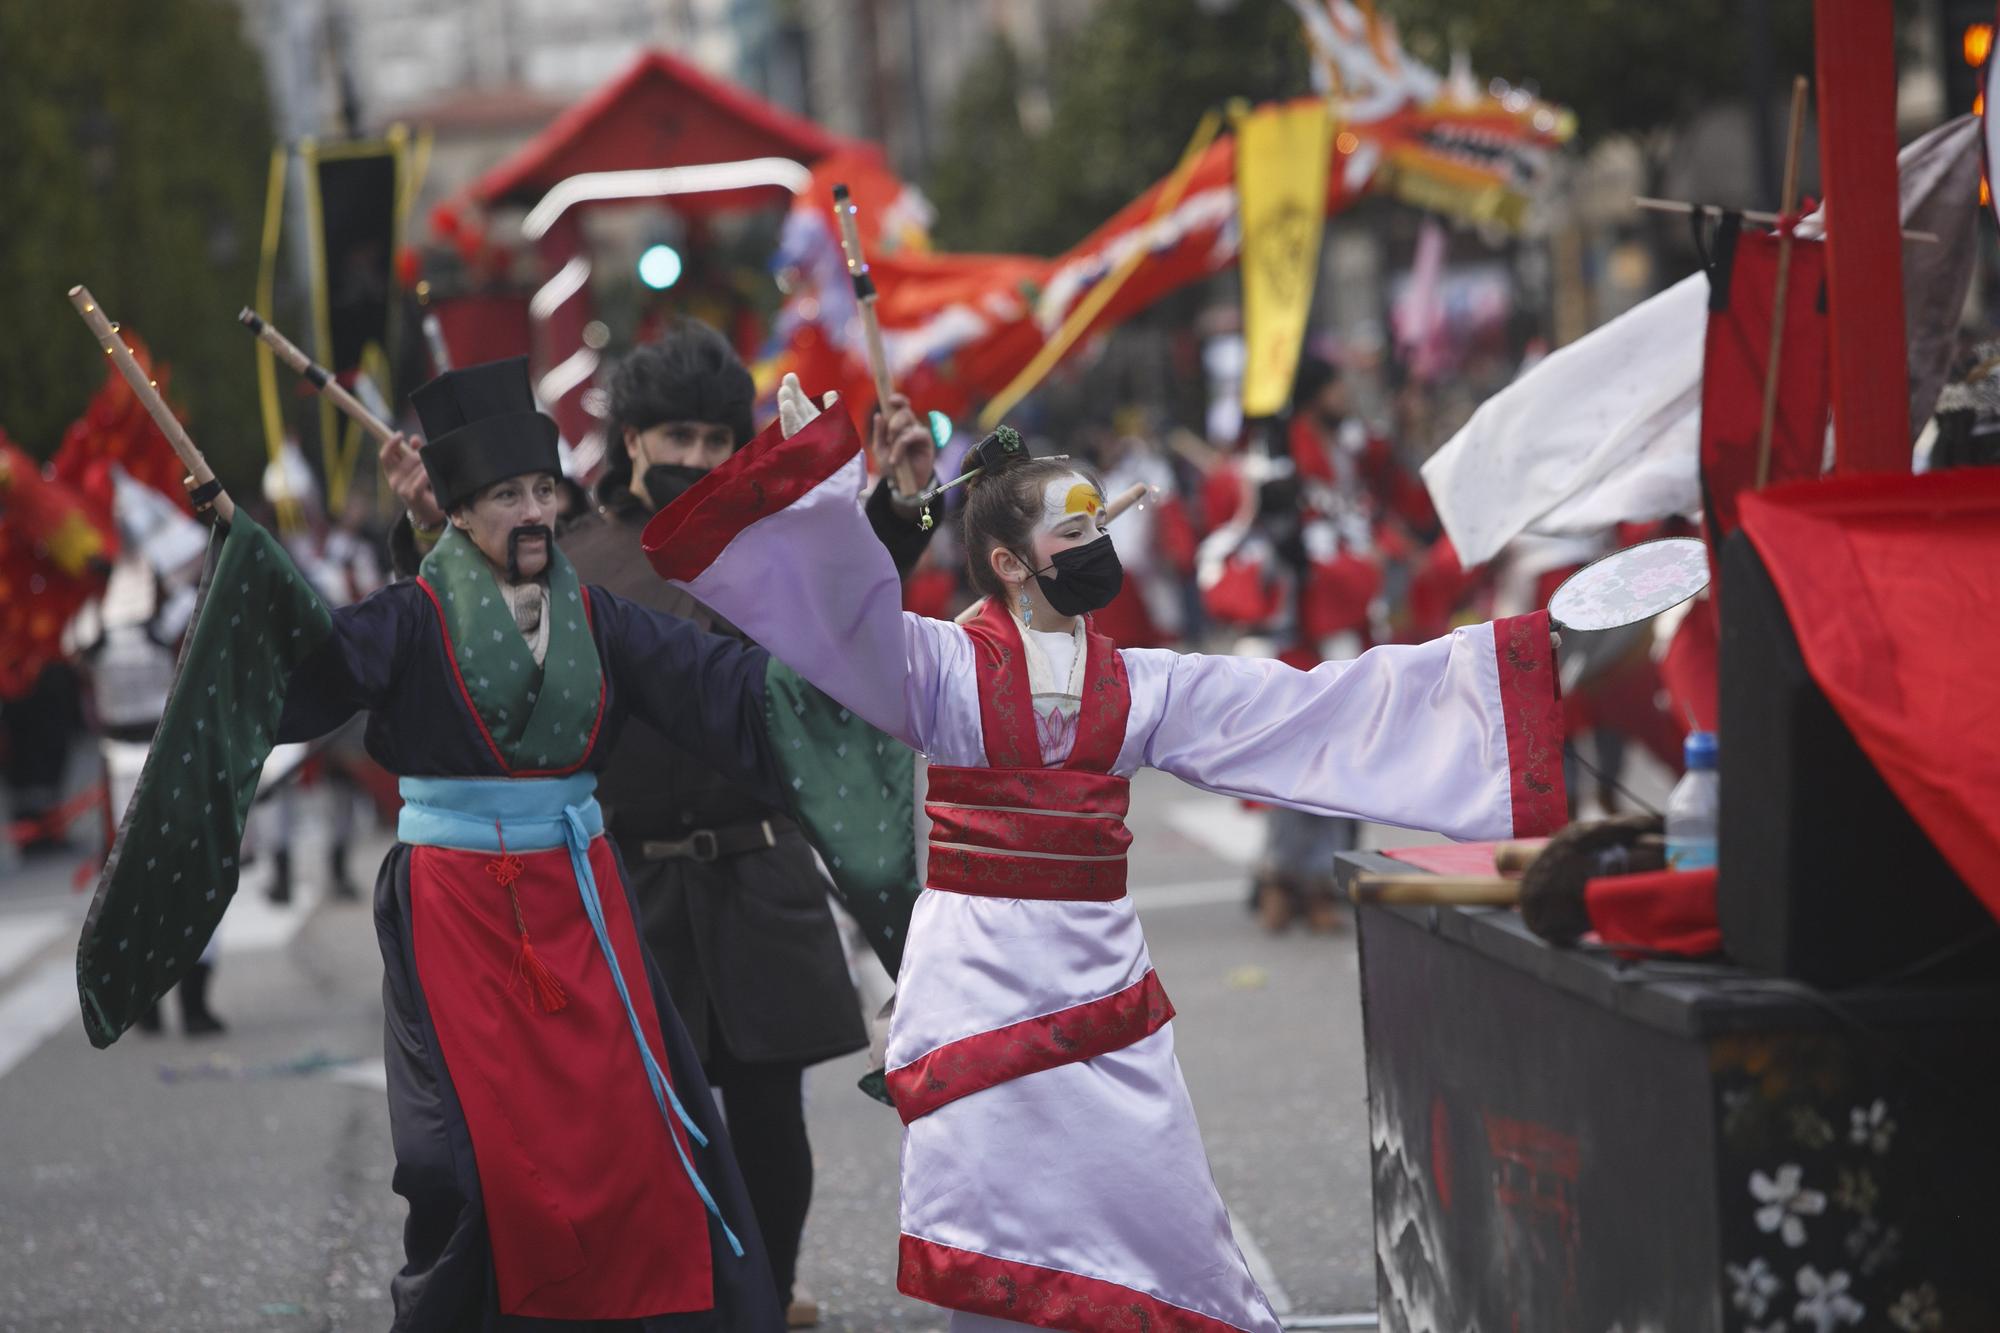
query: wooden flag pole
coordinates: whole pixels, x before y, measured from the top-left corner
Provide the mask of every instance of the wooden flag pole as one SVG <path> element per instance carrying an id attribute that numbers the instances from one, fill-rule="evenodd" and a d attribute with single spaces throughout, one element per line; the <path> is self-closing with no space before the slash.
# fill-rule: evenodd
<path id="1" fill-rule="evenodd" d="M 1793 241 L 1793 226 L 1788 217 L 1796 208 L 1799 167 L 1808 82 L 1804 76 L 1797 76 L 1794 82 L 1781 203 L 1781 223 L 1771 320 L 1771 328 L 1758 443 L 1756 487 L 1761 490 L 1768 482 L 1780 376 L 1784 324 Z"/>
<path id="2" fill-rule="evenodd" d="M 845 260 L 862 320 L 867 358 L 881 410 L 887 412 L 887 401 L 894 391 L 888 368 L 879 319 L 876 310 L 878 295 L 861 247 L 856 219 L 856 207 L 845 184 L 836 184 L 833 189 L 834 207 Z"/>
<path id="3" fill-rule="evenodd" d="M 87 288 L 79 285 L 69 289 L 69 299 L 163 434 L 192 478 L 197 491 L 213 486 L 216 480 L 213 472 L 182 424 L 163 399 L 154 380 L 140 364 Z M 226 525 L 234 518 L 234 504 L 228 494 L 217 487 L 210 502 L 218 520 Z"/>
<path id="4" fill-rule="evenodd" d="M 386 445 L 396 432 L 365 406 L 328 371 L 319 365 L 254 311 L 245 306 L 239 313 L 239 321 L 318 391 L 333 402 L 347 416 L 376 438 L 378 445 Z"/>

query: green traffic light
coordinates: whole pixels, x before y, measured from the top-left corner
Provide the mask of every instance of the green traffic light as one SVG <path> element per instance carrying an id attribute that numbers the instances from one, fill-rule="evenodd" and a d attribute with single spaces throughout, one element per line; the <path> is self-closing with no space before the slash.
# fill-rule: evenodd
<path id="1" fill-rule="evenodd" d="M 638 259 L 638 275 L 643 284 L 655 290 L 665 290 L 672 287 L 682 276 L 683 268 L 682 258 L 674 248 L 665 244 L 656 244 L 647 248 Z"/>

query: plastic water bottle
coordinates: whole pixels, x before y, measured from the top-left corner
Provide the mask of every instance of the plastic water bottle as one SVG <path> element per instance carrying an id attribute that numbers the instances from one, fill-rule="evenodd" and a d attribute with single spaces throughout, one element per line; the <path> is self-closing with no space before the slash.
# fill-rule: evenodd
<path id="1" fill-rule="evenodd" d="M 1696 870 L 1714 866 L 1717 859 L 1717 835 L 1719 804 L 1718 745 L 1715 733 L 1696 731 L 1686 736 L 1684 751 L 1686 771 L 1669 796 L 1665 816 L 1666 855 L 1669 867 L 1675 870 Z"/>

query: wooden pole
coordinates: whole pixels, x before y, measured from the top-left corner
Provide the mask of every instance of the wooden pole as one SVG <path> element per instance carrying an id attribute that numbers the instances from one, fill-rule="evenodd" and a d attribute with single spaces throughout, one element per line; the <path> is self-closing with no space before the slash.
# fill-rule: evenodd
<path id="1" fill-rule="evenodd" d="M 333 402 L 341 411 L 376 438 L 378 446 L 386 443 L 397 433 L 365 406 L 329 372 L 315 362 L 287 338 L 251 309 L 245 307 L 239 313 L 238 320 L 320 393 Z"/>
<path id="2" fill-rule="evenodd" d="M 866 353 L 881 412 L 887 412 L 887 401 L 894 391 L 888 368 L 876 304 L 879 296 L 862 250 L 856 219 L 856 209 L 845 184 L 835 184 L 833 192 L 835 212 L 845 260 L 859 308 L 863 327 Z"/>
<path id="3" fill-rule="evenodd" d="M 159 393 L 156 383 L 139 363 L 89 291 L 80 285 L 70 288 L 68 297 L 165 437 L 199 489 L 215 482 L 215 475 L 185 429 Z M 217 491 L 211 504 L 218 520 L 226 525 L 234 518 L 234 504 L 226 492 Z"/>
<path id="4" fill-rule="evenodd" d="M 1134 483 L 1109 501 L 1106 506 L 1103 522 L 1107 524 L 1114 520 L 1128 509 L 1146 499 L 1152 489 L 1146 483 Z"/>
<path id="5" fill-rule="evenodd" d="M 1354 878 L 1348 893 L 1354 902 L 1376 904 L 1472 906 L 1514 906 L 1520 901 L 1520 881 L 1496 877 L 1434 875 L 1430 874 L 1388 875 L 1363 873 Z"/>
<path id="6" fill-rule="evenodd" d="M 1756 485 L 1761 490 L 1768 482 L 1780 376 L 1784 325 L 1793 243 L 1793 225 L 1788 219 L 1796 206 L 1801 144 L 1806 108 L 1807 80 L 1799 75 L 1794 82 L 1780 211 L 1781 219 L 1768 351 L 1758 443 Z"/>

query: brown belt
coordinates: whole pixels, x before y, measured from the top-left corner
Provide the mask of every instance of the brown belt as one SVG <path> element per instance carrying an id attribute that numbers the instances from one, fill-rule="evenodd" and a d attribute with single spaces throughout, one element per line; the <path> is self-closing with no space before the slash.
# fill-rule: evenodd
<path id="1" fill-rule="evenodd" d="M 708 863 L 754 851 L 773 848 L 777 845 L 775 831 L 769 819 L 714 829 L 697 829 L 685 838 L 676 840 L 645 840 L 640 845 L 641 856 L 649 861 L 682 859 Z"/>

